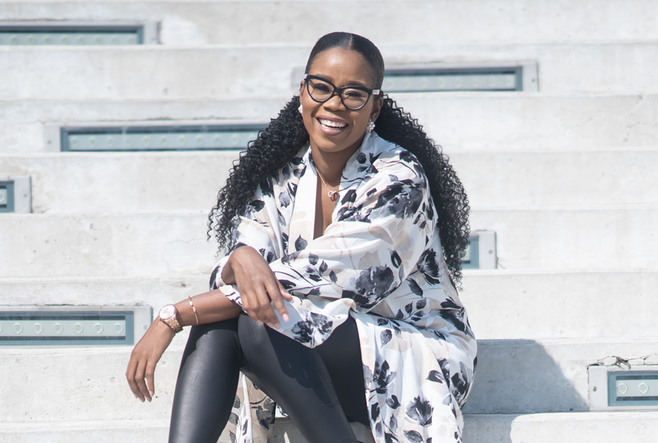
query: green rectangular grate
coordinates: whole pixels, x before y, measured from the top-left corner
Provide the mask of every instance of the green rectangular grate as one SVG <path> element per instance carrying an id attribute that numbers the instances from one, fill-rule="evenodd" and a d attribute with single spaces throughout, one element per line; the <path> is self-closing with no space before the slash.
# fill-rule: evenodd
<path id="1" fill-rule="evenodd" d="M 63 22 L 0 22 L 0 46 L 101 46 L 157 44 L 157 24 L 152 22 L 138 23 L 85 23 Z"/>
<path id="2" fill-rule="evenodd" d="M 151 322 L 151 307 L 103 307 L 45 306 L 43 307 L 0 307 L 0 346 L 5 345 L 31 346 L 94 345 L 132 345 L 141 337 Z"/>
<path id="3" fill-rule="evenodd" d="M 181 150 L 243 150 L 247 148 L 249 142 L 256 138 L 259 131 L 265 128 L 266 124 L 255 124 L 237 125 L 226 125 L 147 126 L 97 127 L 71 127 L 61 128 L 61 151 L 87 152 L 118 151 L 158 151 Z"/>

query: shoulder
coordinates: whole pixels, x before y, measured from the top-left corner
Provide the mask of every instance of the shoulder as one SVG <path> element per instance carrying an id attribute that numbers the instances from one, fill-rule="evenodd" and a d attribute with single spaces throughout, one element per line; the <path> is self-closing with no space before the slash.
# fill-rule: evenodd
<path id="1" fill-rule="evenodd" d="M 371 135 L 372 165 L 378 173 L 393 175 L 393 181 L 410 180 L 422 186 L 427 186 L 427 180 L 425 172 L 420 162 L 415 155 L 403 147 L 383 139 L 374 133 Z"/>

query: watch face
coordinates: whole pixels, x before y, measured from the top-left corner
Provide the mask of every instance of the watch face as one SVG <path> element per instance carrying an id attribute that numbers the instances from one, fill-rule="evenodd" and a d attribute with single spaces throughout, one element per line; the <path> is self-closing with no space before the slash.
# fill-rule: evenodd
<path id="1" fill-rule="evenodd" d="M 174 317 L 176 313 L 176 309 L 174 305 L 165 305 L 160 311 L 158 316 L 164 320 L 166 320 L 170 319 Z"/>

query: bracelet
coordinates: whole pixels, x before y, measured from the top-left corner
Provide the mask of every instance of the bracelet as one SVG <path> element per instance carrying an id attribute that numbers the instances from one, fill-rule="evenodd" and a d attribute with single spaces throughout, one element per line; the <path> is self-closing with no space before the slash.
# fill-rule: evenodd
<path id="1" fill-rule="evenodd" d="M 189 302 L 190 305 L 194 313 L 194 315 L 196 319 L 196 324 L 198 327 L 199 323 L 200 325 L 198 316 L 197 311 L 192 300 L 191 296 L 188 296 Z"/>

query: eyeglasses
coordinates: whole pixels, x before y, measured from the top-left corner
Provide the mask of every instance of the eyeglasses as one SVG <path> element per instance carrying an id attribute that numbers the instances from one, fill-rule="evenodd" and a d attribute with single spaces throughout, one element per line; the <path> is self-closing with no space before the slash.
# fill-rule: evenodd
<path id="1" fill-rule="evenodd" d="M 307 87 L 307 90 L 310 96 L 315 102 L 322 103 L 326 102 L 335 95 L 338 94 L 342 103 L 347 109 L 355 111 L 364 107 L 368 101 L 371 95 L 379 95 L 381 91 L 378 89 L 373 90 L 364 87 L 354 86 L 348 86 L 339 88 L 330 82 L 320 77 L 307 74 L 304 77 L 304 81 Z"/>

